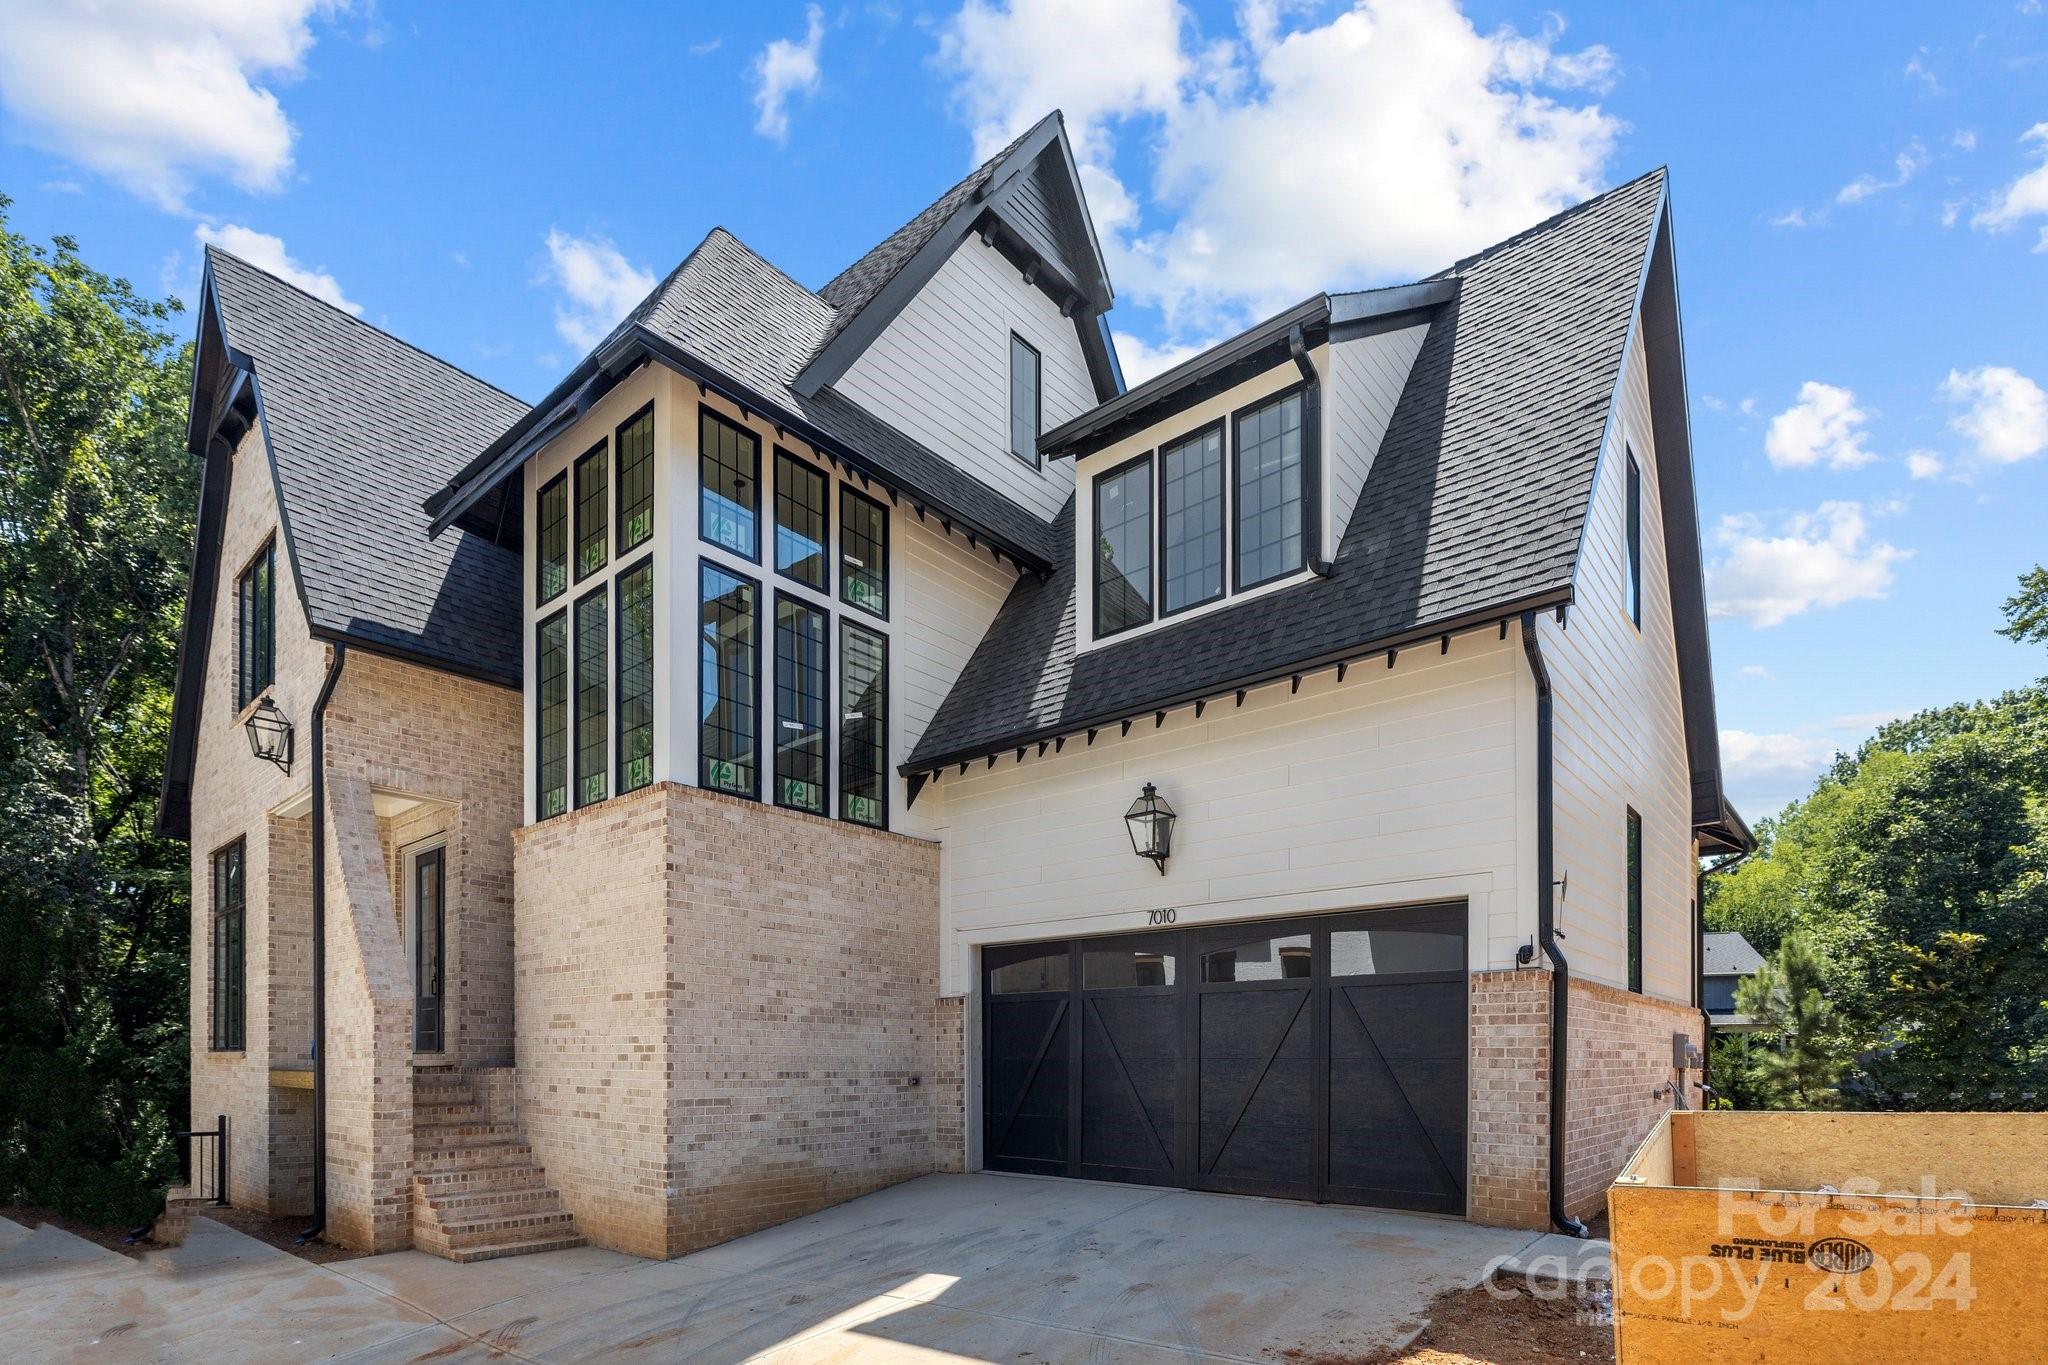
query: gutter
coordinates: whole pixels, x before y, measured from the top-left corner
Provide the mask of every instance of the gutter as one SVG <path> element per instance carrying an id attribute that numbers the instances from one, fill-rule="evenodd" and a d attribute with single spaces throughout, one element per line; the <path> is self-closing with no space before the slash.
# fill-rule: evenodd
<path id="1" fill-rule="evenodd" d="M 1321 387 L 1320 376 L 1309 356 L 1303 327 L 1297 324 L 1290 328 L 1287 338 L 1289 354 L 1302 375 L 1304 383 L 1302 421 L 1303 466 L 1309 475 L 1302 480 L 1304 493 L 1303 528 L 1308 541 L 1304 554 L 1305 567 L 1318 578 L 1329 578 L 1332 566 L 1323 556 L 1321 485 L 1323 477 L 1321 439 Z"/>
<path id="2" fill-rule="evenodd" d="M 327 1212 L 326 1163 L 325 933 L 326 844 L 325 839 L 325 711 L 346 664 L 348 645 L 337 641 L 323 683 L 311 709 L 311 852 L 313 1096 L 313 1222 L 296 1240 L 302 1245 L 318 1237 L 324 1229 Z"/>
<path id="3" fill-rule="evenodd" d="M 1520 618 L 1522 642 L 1537 693 L 1537 894 L 1539 947 L 1551 964 L 1551 997 L 1548 1185 L 1551 1222 L 1561 1231 L 1581 1239 L 1589 1236 L 1587 1226 L 1566 1212 L 1564 1191 L 1568 1074 L 1569 964 L 1557 942 L 1554 900 L 1554 830 L 1553 699 L 1550 679 L 1542 655 L 1534 611 L 1524 611 Z"/>

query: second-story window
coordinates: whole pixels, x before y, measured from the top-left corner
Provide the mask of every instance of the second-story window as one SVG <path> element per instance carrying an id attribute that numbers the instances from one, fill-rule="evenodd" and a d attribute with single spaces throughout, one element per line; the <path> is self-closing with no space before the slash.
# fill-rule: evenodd
<path id="1" fill-rule="evenodd" d="M 1627 608 L 1631 620 L 1640 628 L 1642 618 L 1641 472 L 1632 451 L 1627 451 L 1626 462 L 1625 518 L 1627 583 Z"/>
<path id="2" fill-rule="evenodd" d="M 827 770 L 826 741 L 828 614 L 784 593 L 776 594 L 774 771 L 776 804 L 816 814 L 826 814 Z"/>
<path id="3" fill-rule="evenodd" d="M 701 566 L 700 625 L 700 786 L 751 797 L 757 794 L 756 750 L 759 670 L 758 588 L 755 583 L 705 562 Z"/>
<path id="4" fill-rule="evenodd" d="M 615 435 L 617 458 L 618 553 L 621 557 L 648 539 L 653 530 L 654 410 L 651 404 L 618 428 Z"/>
<path id="5" fill-rule="evenodd" d="M 580 807 L 605 799 L 607 792 L 607 712 L 608 656 L 606 587 L 601 585 L 575 603 L 575 804 Z"/>
<path id="6" fill-rule="evenodd" d="M 275 541 L 271 541 L 242 572 L 237 583 L 237 634 L 236 711 L 247 706 L 275 681 Z"/>
<path id="7" fill-rule="evenodd" d="M 538 492 L 536 502 L 536 603 L 544 604 L 564 592 L 568 583 L 568 483 L 566 471 L 548 482 Z"/>
<path id="8" fill-rule="evenodd" d="M 579 581 L 602 567 L 607 561 L 607 525 L 608 505 L 606 445 L 601 441 L 596 447 L 577 459 L 574 466 L 576 559 L 575 576 Z"/>
<path id="9" fill-rule="evenodd" d="M 1009 420 L 1011 452 L 1017 459 L 1036 468 L 1041 463 L 1036 441 L 1040 432 L 1042 409 L 1040 352 L 1013 332 L 1010 338 Z"/>
<path id="10" fill-rule="evenodd" d="M 1305 547 L 1305 490 L 1309 473 L 1303 469 L 1302 394 L 1296 390 L 1237 414 L 1234 425 L 1236 529 L 1235 586 L 1241 591 L 1285 576 L 1303 568 Z"/>
<path id="11" fill-rule="evenodd" d="M 1215 600 L 1224 594 L 1224 480 L 1223 425 L 1219 422 L 1201 432 L 1161 449 L 1162 557 L 1162 613 L 1170 614 Z"/>
<path id="12" fill-rule="evenodd" d="M 700 534 L 703 539 L 750 560 L 759 559 L 758 536 L 760 441 L 754 434 L 707 409 L 700 409 Z"/>
<path id="13" fill-rule="evenodd" d="M 1639 994 L 1643 988 L 1643 866 L 1642 819 L 1636 811 L 1628 809 L 1626 825 L 1626 942 L 1628 989 Z"/>
<path id="14" fill-rule="evenodd" d="M 556 612 L 537 625 L 535 648 L 536 707 L 535 804 L 537 818 L 545 819 L 566 811 L 569 801 L 568 745 L 568 674 L 569 652 L 566 610 Z"/>
<path id="15" fill-rule="evenodd" d="M 829 482 L 824 472 L 780 448 L 775 451 L 775 558 L 777 571 L 800 583 L 822 591 L 828 589 L 828 500 Z"/>
<path id="16" fill-rule="evenodd" d="M 1096 545 L 1094 576 L 1094 632 L 1098 639 L 1152 620 L 1152 457 L 1147 453 L 1097 478 L 1094 487 L 1094 530 Z"/>
<path id="17" fill-rule="evenodd" d="M 840 760 L 841 816 L 847 820 L 879 828 L 886 826 L 887 640 L 885 636 L 849 621 L 842 621 L 840 670 Z"/>
<path id="18" fill-rule="evenodd" d="M 651 558 L 644 557 L 638 565 L 621 573 L 617 581 L 617 790 L 621 795 L 646 786 L 651 782 L 654 723 L 653 680 L 653 571 Z"/>
<path id="19" fill-rule="evenodd" d="M 211 855 L 210 1013 L 209 1048 L 218 1051 L 242 1051 L 245 1047 L 245 842 L 240 838 Z"/>
<path id="20" fill-rule="evenodd" d="M 886 619 L 888 612 L 888 531 L 887 508 L 842 484 L 840 503 L 841 525 L 841 601 Z"/>

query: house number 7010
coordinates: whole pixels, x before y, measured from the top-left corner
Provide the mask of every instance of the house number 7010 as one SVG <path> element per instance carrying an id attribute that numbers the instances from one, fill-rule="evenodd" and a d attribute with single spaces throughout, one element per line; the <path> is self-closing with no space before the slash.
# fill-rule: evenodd
<path id="1" fill-rule="evenodd" d="M 1148 926 L 1170 925 L 1176 922 L 1177 914 L 1176 910 L 1172 908 L 1147 910 Z"/>

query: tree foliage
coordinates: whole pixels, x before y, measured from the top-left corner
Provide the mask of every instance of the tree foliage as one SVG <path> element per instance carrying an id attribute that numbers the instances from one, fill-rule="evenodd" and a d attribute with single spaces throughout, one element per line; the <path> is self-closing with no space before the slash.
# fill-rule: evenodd
<path id="1" fill-rule="evenodd" d="M 184 1118 L 188 869 L 184 845 L 155 837 L 152 820 L 162 772 L 177 631 L 193 527 L 197 471 L 181 441 L 191 357 L 169 331 L 179 305 L 140 297 L 128 283 L 91 270 L 68 237 L 41 247 L 10 231 L 0 196 L 0 1200 L 49 1204 L 78 1217 L 113 1221 L 141 1215 L 172 1174 L 171 1132 Z"/>
<path id="2" fill-rule="evenodd" d="M 1785 938 L 1772 959 L 1737 988 L 1736 1011 L 1756 1021 L 1755 1036 L 1773 1045 L 1757 1051 L 1751 1060 L 1754 1091 L 1772 1107 L 1820 1108 L 1832 1106 L 1843 1065 L 1834 1012 L 1826 997 L 1827 968 L 1805 935 L 1795 932 Z"/>
<path id="3" fill-rule="evenodd" d="M 2018 643 L 2048 643 L 2048 567 L 2037 566 L 2021 577 L 2019 592 L 2005 602 L 2003 608 L 2007 623 L 1999 632 Z"/>

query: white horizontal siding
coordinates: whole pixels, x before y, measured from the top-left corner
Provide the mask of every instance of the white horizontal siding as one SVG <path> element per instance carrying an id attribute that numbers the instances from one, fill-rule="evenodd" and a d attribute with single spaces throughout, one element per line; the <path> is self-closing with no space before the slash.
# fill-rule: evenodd
<path id="1" fill-rule="evenodd" d="M 1092 747 L 1076 736 L 1061 753 L 946 774 L 928 796 L 944 847 L 947 990 L 965 989 L 974 944 L 1146 928 L 1146 910 L 1173 906 L 1179 925 L 1463 897 L 1471 901 L 1471 965 L 1508 965 L 1521 938 L 1519 857 L 1529 780 L 1518 645 L 1484 634 L 1454 639 L 1449 655 L 1417 651 L 1394 668 L 1355 668 L 1341 685 L 1330 672 L 1307 678 L 1297 696 L 1283 683 L 1254 691 L 1240 710 L 1225 697 L 1197 720 L 1183 707 L 1158 728 L 1144 719 L 1126 736 L 1104 729 Z M 1133 855 L 1121 816 L 1147 780 L 1155 783 L 1180 816 L 1166 877 Z"/>
<path id="2" fill-rule="evenodd" d="M 1425 323 L 1395 331 L 1334 343 L 1329 348 L 1327 366 L 1327 458 L 1329 466 L 1325 545 L 1332 556 L 1337 551 L 1429 326 Z"/>
<path id="3" fill-rule="evenodd" d="M 1041 290 L 1026 284 L 1001 253 L 970 235 L 834 385 L 837 390 L 982 481 L 1049 520 L 1058 514 L 1072 489 L 1072 468 L 1067 461 L 1046 461 L 1036 470 L 1010 454 L 1008 418 L 1010 334 L 1013 330 L 1041 352 L 1042 422 L 1047 431 L 1096 404 L 1076 326 Z"/>
<path id="4" fill-rule="evenodd" d="M 1690 819 L 1690 785 L 1646 373 L 1639 331 L 1630 348 L 1616 414 L 1597 473 L 1566 629 L 1547 617 L 1540 628 L 1555 695 L 1556 875 L 1565 880 L 1558 916 L 1573 974 L 1626 987 L 1626 811 L 1632 807 L 1642 816 L 1644 873 L 1644 991 L 1670 1000 L 1690 1001 L 1693 948 L 1690 910 L 1696 890 Z M 1642 474 L 1643 623 L 1639 632 L 1628 616 L 1625 523 L 1626 451 L 1632 449 Z"/>

